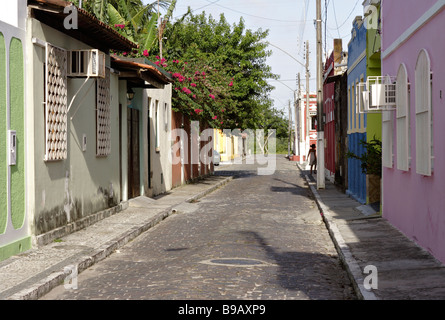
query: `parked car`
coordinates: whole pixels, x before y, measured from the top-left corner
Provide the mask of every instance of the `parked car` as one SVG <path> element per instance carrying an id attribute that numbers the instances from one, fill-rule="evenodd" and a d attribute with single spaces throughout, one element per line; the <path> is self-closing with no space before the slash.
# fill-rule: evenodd
<path id="1" fill-rule="evenodd" d="M 213 162 L 214 166 L 218 166 L 220 164 L 221 158 L 220 153 L 218 151 L 214 150 L 213 151 Z"/>

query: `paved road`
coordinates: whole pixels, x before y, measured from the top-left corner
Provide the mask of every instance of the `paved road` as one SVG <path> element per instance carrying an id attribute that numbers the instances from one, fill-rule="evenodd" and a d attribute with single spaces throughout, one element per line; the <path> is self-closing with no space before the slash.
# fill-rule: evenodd
<path id="1" fill-rule="evenodd" d="M 315 202 L 309 198 L 309 192 L 294 163 L 278 157 L 277 168 L 273 175 L 256 175 L 256 165 L 229 165 L 218 168 L 217 174 L 236 174 L 236 178 L 227 185 L 195 203 L 183 205 L 177 209 L 177 213 L 139 237 L 106 259 L 80 274 L 78 278 L 78 290 L 68 290 L 60 285 L 42 299 L 146 299 L 171 300 L 176 299 L 217 300 L 234 299 L 295 300 L 333 299 L 340 300 L 355 299 L 347 274 L 342 268 L 333 244 L 317 210 Z"/>

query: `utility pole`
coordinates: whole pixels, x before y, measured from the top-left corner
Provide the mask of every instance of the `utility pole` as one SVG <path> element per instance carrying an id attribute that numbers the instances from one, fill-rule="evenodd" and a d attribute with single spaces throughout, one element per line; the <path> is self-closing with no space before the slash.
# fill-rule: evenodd
<path id="1" fill-rule="evenodd" d="M 295 117 L 295 154 L 300 156 L 300 160 L 301 159 L 300 138 L 301 134 L 300 130 L 301 126 L 300 121 L 300 111 L 299 113 L 300 107 L 299 99 L 301 92 L 301 84 L 300 73 L 298 73 L 297 81 L 298 95 L 296 90 L 295 92 L 294 90 L 294 97 Z"/>
<path id="2" fill-rule="evenodd" d="M 307 141 L 308 141 L 307 145 L 308 149 L 306 151 L 310 150 L 309 149 L 310 121 L 309 109 L 310 101 L 310 81 L 309 60 L 309 53 L 310 55 L 309 46 L 309 41 L 307 41 L 306 44 L 306 115 L 305 124 Z"/>
<path id="3" fill-rule="evenodd" d="M 317 114 L 318 118 L 317 125 L 317 189 L 325 189 L 325 177 L 324 154 L 324 134 L 323 111 L 323 100 L 322 81 L 323 77 L 322 62 L 322 31 L 321 8 L 321 0 L 317 0 L 316 7 L 316 11 L 317 19 L 316 17 L 317 35 Z"/>
<path id="4" fill-rule="evenodd" d="M 291 122 L 291 114 L 292 116 L 291 107 L 291 102 L 289 99 L 289 104 L 288 108 L 289 116 L 288 130 L 289 134 L 288 145 L 288 159 L 290 159 L 290 152 L 291 140 L 292 132 L 291 127 L 292 129 Z"/>

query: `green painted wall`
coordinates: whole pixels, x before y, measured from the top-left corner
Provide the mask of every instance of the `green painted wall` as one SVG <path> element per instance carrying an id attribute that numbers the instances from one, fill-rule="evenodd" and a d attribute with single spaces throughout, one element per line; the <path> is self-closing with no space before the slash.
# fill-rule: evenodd
<path id="1" fill-rule="evenodd" d="M 373 28 L 369 28 L 367 31 L 367 76 L 381 76 L 381 56 L 380 52 L 381 46 L 381 37 L 378 29 Z M 381 114 L 367 114 L 367 141 L 369 142 L 375 137 L 380 140 L 382 139 L 382 119 Z M 378 5 L 377 8 L 380 12 L 380 8 Z"/>
<path id="2" fill-rule="evenodd" d="M 0 234 L 4 233 L 6 229 L 7 217 L 7 184 L 6 145 L 6 138 L 7 130 L 6 126 L 7 112 L 6 90 L 7 86 L 6 77 L 6 48 L 3 34 L 0 33 Z"/>
<path id="3" fill-rule="evenodd" d="M 16 130 L 16 139 L 17 143 L 16 152 L 16 165 L 11 167 L 11 217 L 12 223 L 15 229 L 20 229 L 23 225 L 25 217 L 25 174 L 24 170 L 25 160 L 24 122 L 24 66 L 23 47 L 21 41 L 16 38 L 12 38 L 10 45 L 10 62 L 9 60 L 10 76 L 10 130 Z"/>
<path id="4" fill-rule="evenodd" d="M 25 238 L 15 241 L 7 245 L 3 246 L 0 247 L 0 261 L 4 260 L 12 256 L 17 254 L 28 250 L 31 249 L 32 245 L 31 237 L 25 237 Z"/>

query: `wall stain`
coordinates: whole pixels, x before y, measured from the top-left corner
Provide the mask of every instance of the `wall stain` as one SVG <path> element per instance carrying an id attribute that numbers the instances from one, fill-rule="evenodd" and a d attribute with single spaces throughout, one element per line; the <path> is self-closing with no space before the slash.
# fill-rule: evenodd
<path id="1" fill-rule="evenodd" d="M 82 205 L 82 199 L 78 198 L 71 198 L 71 202 L 69 208 L 69 215 L 70 219 L 68 222 L 68 214 L 66 211 L 67 207 L 65 201 L 59 205 L 47 210 L 43 210 L 36 214 L 35 223 L 36 235 L 40 235 L 61 227 L 73 222 L 78 221 L 90 215 L 116 206 L 119 204 L 119 200 L 116 196 L 116 190 L 99 187 L 96 195 L 95 195 L 88 200 L 84 200 Z"/>

